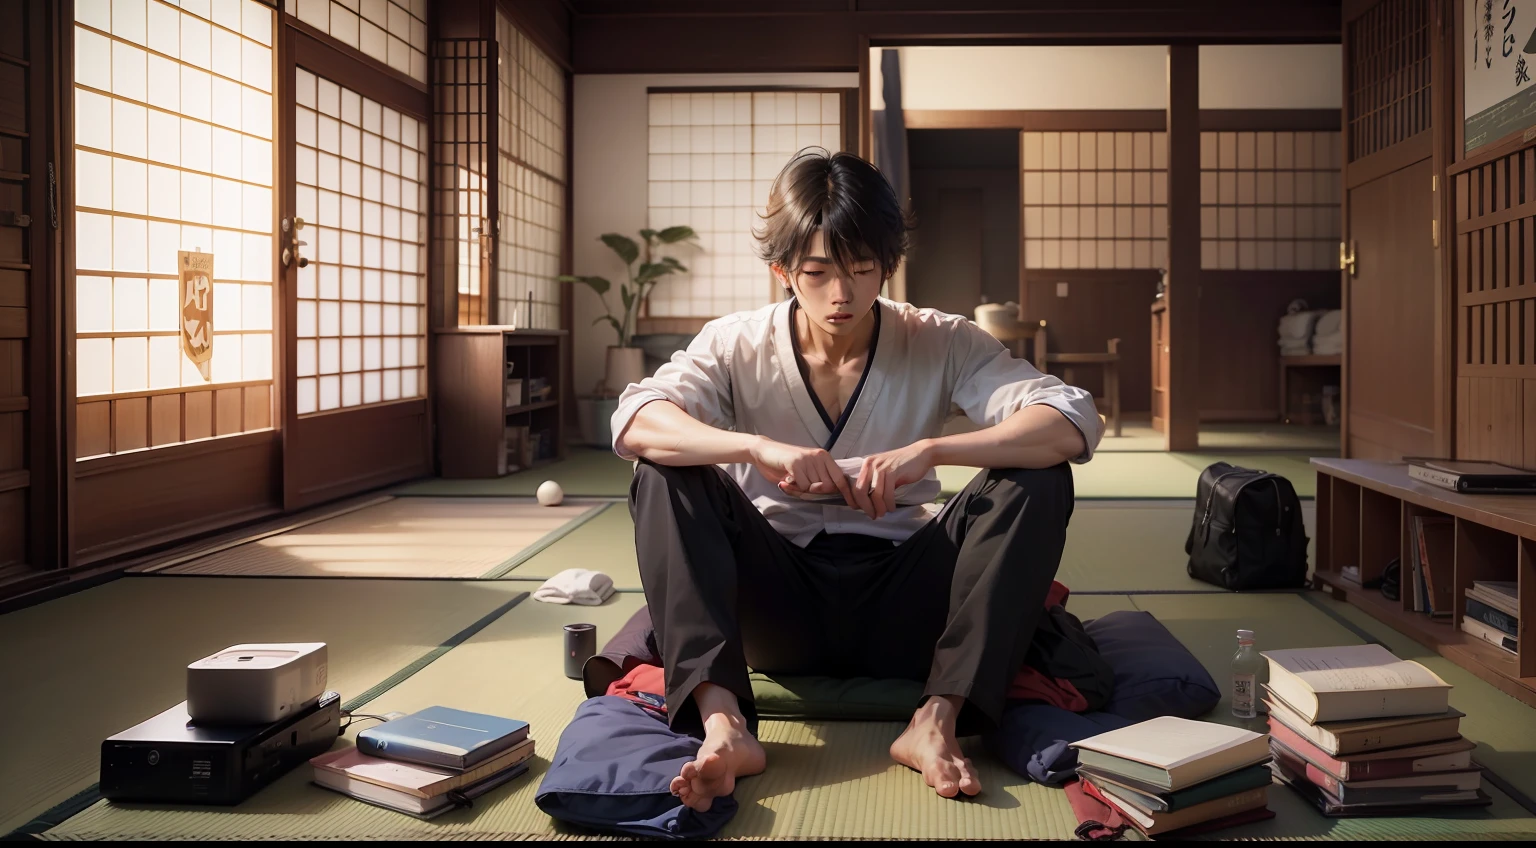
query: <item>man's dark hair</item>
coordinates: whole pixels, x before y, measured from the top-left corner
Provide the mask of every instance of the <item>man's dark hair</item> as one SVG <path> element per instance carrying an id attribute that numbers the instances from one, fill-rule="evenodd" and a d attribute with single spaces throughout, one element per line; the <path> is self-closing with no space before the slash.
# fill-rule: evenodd
<path id="1" fill-rule="evenodd" d="M 762 225 L 754 232 L 762 259 L 783 268 L 792 276 L 796 265 L 804 259 L 816 232 L 822 231 L 829 256 L 839 273 L 850 279 L 854 264 L 874 260 L 886 280 L 896 271 L 907 249 L 910 224 L 889 182 L 877 168 L 855 155 L 843 152 L 832 154 L 821 148 L 807 148 L 798 153 L 774 180 Z"/>

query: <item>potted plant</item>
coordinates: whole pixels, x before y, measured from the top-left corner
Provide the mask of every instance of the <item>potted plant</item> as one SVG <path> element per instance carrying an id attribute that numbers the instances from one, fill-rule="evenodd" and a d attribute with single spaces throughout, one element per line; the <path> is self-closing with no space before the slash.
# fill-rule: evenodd
<path id="1" fill-rule="evenodd" d="M 698 236 L 690 226 L 675 226 L 660 230 L 644 229 L 640 231 L 641 243 L 618 233 L 606 233 L 599 239 L 624 262 L 628 279 L 618 285 L 623 307 L 622 315 L 616 317 L 606 295 L 614 286 L 606 277 L 563 275 L 556 278 L 562 282 L 579 283 L 589 286 L 599 297 L 607 313 L 594 320 L 595 325 L 606 321 L 616 332 L 618 344 L 607 347 L 604 378 L 598 387 L 599 400 L 616 398 L 629 384 L 640 381 L 645 375 L 644 350 L 632 344 L 641 307 L 659 279 L 688 269 L 672 256 L 659 256 L 660 247 L 692 241 Z M 583 409 L 582 423 L 589 442 L 600 443 L 607 441 L 598 430 L 607 428 L 604 410 L 595 408 L 589 412 Z"/>

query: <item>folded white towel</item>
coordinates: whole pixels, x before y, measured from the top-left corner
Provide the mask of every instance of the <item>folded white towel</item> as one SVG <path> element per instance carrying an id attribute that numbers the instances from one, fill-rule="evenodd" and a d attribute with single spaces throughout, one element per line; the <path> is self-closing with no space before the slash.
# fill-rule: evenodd
<path id="1" fill-rule="evenodd" d="M 1278 334 L 1281 339 L 1294 339 L 1304 341 L 1311 335 L 1315 324 L 1322 313 L 1318 311 L 1304 311 L 1289 314 L 1279 319 L 1278 326 Z"/>
<path id="2" fill-rule="evenodd" d="M 1322 336 L 1315 336 L 1312 341 L 1312 353 L 1322 355 L 1328 355 L 1342 353 L 1343 335 L 1340 331 Z"/>
<path id="3" fill-rule="evenodd" d="M 1314 326 L 1314 333 L 1319 336 L 1326 336 L 1340 332 L 1342 325 L 1342 310 L 1328 310 L 1319 316 Z"/>
<path id="4" fill-rule="evenodd" d="M 614 593 L 613 580 L 604 573 L 582 569 L 567 569 L 550 578 L 533 592 L 533 598 L 541 602 L 560 604 L 600 605 Z"/>

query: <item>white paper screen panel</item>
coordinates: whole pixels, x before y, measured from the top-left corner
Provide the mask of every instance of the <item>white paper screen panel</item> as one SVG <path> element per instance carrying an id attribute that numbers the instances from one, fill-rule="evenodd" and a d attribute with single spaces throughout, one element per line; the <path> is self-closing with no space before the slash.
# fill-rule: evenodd
<path id="1" fill-rule="evenodd" d="M 287 13 L 325 33 L 340 42 L 422 83 L 427 83 L 427 0 L 284 0 Z"/>
<path id="2" fill-rule="evenodd" d="M 1340 133 L 1333 131 L 1311 132 L 1202 132 L 1201 139 L 1202 268 L 1209 270 L 1331 270 L 1337 267 L 1336 254 L 1340 231 Z"/>
<path id="3" fill-rule="evenodd" d="M 82 405 L 76 457 L 82 458 L 270 427 L 273 368 L 273 152 L 274 12 L 256 0 L 218 0 L 175 5 L 157 0 L 78 0 L 74 5 L 74 133 L 76 393 Z M 181 249 L 214 253 L 212 356 L 205 375 L 182 351 L 176 256 Z"/>
<path id="4" fill-rule="evenodd" d="M 560 327 L 561 285 L 553 279 L 561 273 L 565 227 L 567 86 L 565 72 L 497 10 L 498 81 L 499 210 L 497 260 L 498 321 L 516 326 L 551 329 Z"/>
<path id="5" fill-rule="evenodd" d="M 1026 132 L 1021 134 L 1021 193 L 1025 267 L 1032 269 L 1143 269 L 1167 266 L 1167 137 L 1165 132 L 1084 131 L 1080 132 Z"/>
<path id="6" fill-rule="evenodd" d="M 710 318 L 766 305 L 777 298 L 769 271 L 757 256 L 752 231 L 767 203 L 772 181 L 795 154 L 806 147 L 821 147 L 833 152 L 843 149 L 843 96 L 836 92 L 759 92 L 649 93 L 648 227 L 659 230 L 676 225 L 690 226 L 699 233 L 699 249 L 685 248 L 675 254 L 691 271 L 663 279 L 650 294 L 650 316 Z"/>
<path id="7" fill-rule="evenodd" d="M 304 254 L 311 262 L 297 273 L 297 410 L 300 416 L 425 396 L 426 318 L 425 123 L 300 68 L 296 69 L 295 138 L 296 212 L 306 221 Z"/>

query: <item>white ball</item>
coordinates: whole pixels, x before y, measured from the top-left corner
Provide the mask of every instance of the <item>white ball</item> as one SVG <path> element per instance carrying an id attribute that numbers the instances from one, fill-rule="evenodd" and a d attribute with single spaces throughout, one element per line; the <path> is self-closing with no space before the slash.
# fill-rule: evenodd
<path id="1" fill-rule="evenodd" d="M 564 495 L 562 487 L 556 482 L 552 480 L 547 480 L 538 487 L 536 494 L 538 502 L 544 506 L 556 506 L 562 503 Z"/>

